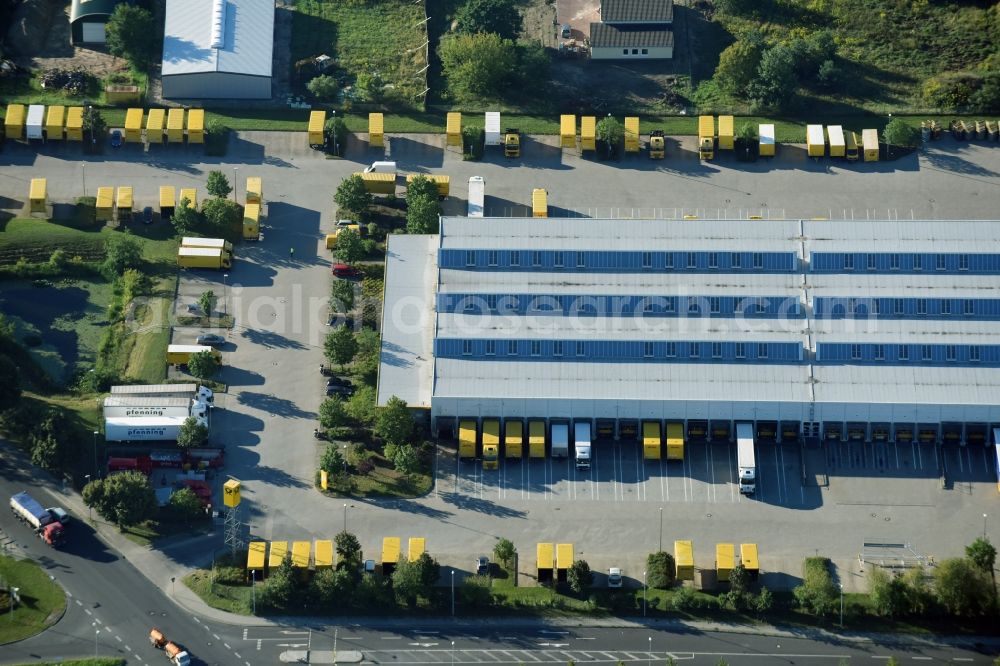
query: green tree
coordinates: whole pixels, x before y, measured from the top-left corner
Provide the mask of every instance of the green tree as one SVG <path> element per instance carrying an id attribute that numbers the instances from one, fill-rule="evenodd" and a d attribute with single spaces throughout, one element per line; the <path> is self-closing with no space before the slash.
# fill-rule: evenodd
<path id="1" fill-rule="evenodd" d="M 965 547 L 966 557 L 972 561 L 978 568 L 992 576 L 995 568 L 997 553 L 996 547 L 992 545 L 989 539 L 985 537 L 980 537 Z"/>
<path id="2" fill-rule="evenodd" d="M 156 32 L 153 16 L 148 10 L 129 3 L 122 3 L 115 7 L 105 26 L 107 48 L 112 55 L 123 57 L 138 69 L 145 70 L 152 62 L 158 50 L 158 44 L 154 36 Z"/>
<path id="3" fill-rule="evenodd" d="M 596 127 L 597 138 L 606 143 L 610 149 L 615 150 L 622 142 L 624 138 L 624 126 L 614 117 L 609 115 L 597 122 Z"/>
<path id="4" fill-rule="evenodd" d="M 753 14 L 757 9 L 757 3 L 753 0 L 715 0 L 714 5 L 717 10 L 726 14 L 735 15 L 744 15 Z"/>
<path id="5" fill-rule="evenodd" d="M 203 446 L 209 437 L 209 429 L 198 421 L 195 417 L 188 417 L 181 426 L 178 433 L 177 443 L 180 448 L 184 449 Z"/>
<path id="6" fill-rule="evenodd" d="M 494 558 L 506 568 L 510 567 L 516 554 L 516 548 L 511 540 L 504 538 L 500 538 L 495 545 L 493 551 Z"/>
<path id="7" fill-rule="evenodd" d="M 87 106 L 84 112 L 82 123 L 82 128 L 90 138 L 90 143 L 88 144 L 94 152 L 99 151 L 107 135 L 108 127 L 101 113 L 94 106 Z"/>
<path id="8" fill-rule="evenodd" d="M 191 354 L 188 364 L 188 370 L 194 377 L 204 380 L 208 379 L 215 375 L 218 370 L 218 362 L 212 351 L 206 350 Z"/>
<path id="9" fill-rule="evenodd" d="M 171 495 L 169 501 L 169 511 L 177 522 L 188 522 L 197 520 L 205 516 L 205 508 L 201 501 L 195 492 L 189 488 L 182 488 Z"/>
<path id="10" fill-rule="evenodd" d="M 316 573 L 311 583 L 310 595 L 322 608 L 349 608 L 352 604 L 355 585 L 355 580 L 349 571 L 341 570 L 323 569 Z"/>
<path id="11" fill-rule="evenodd" d="M 464 580 L 459 591 L 459 600 L 462 605 L 471 609 L 484 608 L 488 607 L 492 601 L 492 594 L 490 588 L 490 582 L 486 577 L 474 576 L 470 576 Z"/>
<path id="12" fill-rule="evenodd" d="M 156 509 L 156 502 L 153 489 L 148 478 L 139 471 L 127 471 L 104 478 L 92 481 L 85 486 L 83 496 L 84 502 L 97 510 L 105 518 L 113 521 L 120 527 L 137 524 L 151 517 Z"/>
<path id="13" fill-rule="evenodd" d="M 353 264 L 359 261 L 365 257 L 367 253 L 367 249 L 365 244 L 359 233 L 351 229 L 342 229 L 336 238 L 335 245 L 333 252 L 339 261 L 348 264 Z"/>
<path id="14" fill-rule="evenodd" d="M 30 437 L 30 456 L 32 464 L 44 469 L 53 470 L 58 469 L 64 454 L 59 439 L 49 432 L 41 432 L 39 433 L 33 433 Z"/>
<path id="15" fill-rule="evenodd" d="M 338 395 L 334 395 L 327 398 L 321 403 L 318 412 L 320 426 L 326 430 L 347 426 L 349 422 L 350 418 L 346 410 L 346 406 L 342 397 Z"/>
<path id="16" fill-rule="evenodd" d="M 335 101 L 339 90 L 339 86 L 336 78 L 328 75 L 320 75 L 313 78 L 307 83 L 306 87 L 309 91 L 317 100 L 324 101 Z"/>
<path id="17" fill-rule="evenodd" d="M 233 236 L 242 224 L 242 209 L 237 203 L 229 199 L 217 198 L 212 198 L 205 201 L 202 206 L 202 216 L 204 220 L 205 232 L 215 237 L 229 238 Z"/>
<path id="18" fill-rule="evenodd" d="M 206 188 L 209 194 L 214 197 L 223 198 L 227 197 L 232 192 L 233 188 L 230 184 L 225 174 L 219 170 L 214 170 L 209 172 L 207 179 Z"/>
<path id="19" fill-rule="evenodd" d="M 190 206 L 191 202 L 188 198 L 182 198 L 174 211 L 171 221 L 178 235 L 184 236 L 197 232 L 203 223 L 200 213 Z"/>
<path id="20" fill-rule="evenodd" d="M 785 46 L 778 45 L 764 51 L 759 64 L 757 77 L 754 82 L 750 85 L 748 95 L 759 107 L 778 110 L 785 108 L 791 100 L 796 84 L 796 79 L 794 71 L 795 62 L 792 54 Z"/>
<path id="21" fill-rule="evenodd" d="M 872 609 L 878 615 L 892 618 L 901 615 L 907 607 L 907 592 L 905 583 L 901 577 L 891 576 L 882 569 L 873 566 L 868 572 L 869 596 Z"/>
<path id="22" fill-rule="evenodd" d="M 327 120 L 324 126 L 324 139 L 327 149 L 331 149 L 339 153 L 338 146 L 344 146 L 346 142 L 348 132 L 346 124 L 343 118 L 338 115 Z"/>
<path id="23" fill-rule="evenodd" d="M 759 593 L 753 601 L 754 610 L 760 614 L 765 614 L 771 610 L 774 604 L 774 600 L 773 593 L 766 587 L 762 587 Z"/>
<path id="24" fill-rule="evenodd" d="M 438 50 L 449 91 L 454 98 L 464 100 L 488 100 L 502 98 L 511 84 L 512 75 L 518 64 L 518 53 L 514 42 L 492 33 L 455 34 L 442 39 Z"/>
<path id="25" fill-rule="evenodd" d="M 356 76 L 355 87 L 358 91 L 363 101 L 379 103 L 383 99 L 385 84 L 380 74 L 376 72 L 371 73 L 365 72 L 361 72 Z"/>
<path id="26" fill-rule="evenodd" d="M 407 476 L 416 473 L 419 469 L 419 457 L 414 447 L 408 444 L 404 444 L 395 447 L 394 453 L 392 457 L 392 461 L 394 465 L 394 469 L 400 473 Z"/>
<path id="27" fill-rule="evenodd" d="M 407 206 L 413 201 L 419 198 L 432 198 L 436 200 L 438 196 L 437 184 L 425 175 L 418 174 L 407 184 L 406 195 Z"/>
<path id="28" fill-rule="evenodd" d="M 287 554 L 278 568 L 272 568 L 263 584 L 258 586 L 257 597 L 257 604 L 265 608 L 276 609 L 286 609 L 295 589 L 294 571 L 292 566 L 290 554 Z"/>
<path id="29" fill-rule="evenodd" d="M 320 464 L 320 469 L 326 471 L 330 474 L 336 474 L 343 473 L 345 465 L 345 460 L 338 446 L 334 444 L 328 444 L 325 449 L 321 457 Z"/>
<path id="30" fill-rule="evenodd" d="M 142 262 L 142 242 L 128 231 L 123 232 L 108 234 L 105 240 L 105 256 L 104 269 L 116 275 L 120 275 L 128 268 L 138 268 Z"/>
<path id="31" fill-rule="evenodd" d="M 354 335 L 345 324 L 336 328 L 326 336 L 324 344 L 324 350 L 327 361 L 332 365 L 337 364 L 343 369 L 346 365 L 352 361 L 358 350 L 358 345 Z"/>
<path id="32" fill-rule="evenodd" d="M 351 417 L 360 424 L 369 425 L 374 422 L 375 414 L 375 401 L 376 399 L 374 387 L 365 385 L 358 388 L 348 401 L 347 406 L 347 410 Z"/>
<path id="33" fill-rule="evenodd" d="M 21 382 L 19 367 L 5 354 L 0 353 L 0 413 L 17 405 L 21 396 Z"/>
<path id="34" fill-rule="evenodd" d="M 576 594 L 580 594 L 593 583 L 593 574 L 587 562 L 581 559 L 573 562 L 570 568 L 567 572 L 567 582 L 571 590 Z"/>
<path id="35" fill-rule="evenodd" d="M 993 602 L 993 595 L 991 582 L 977 565 L 970 559 L 948 559 L 940 562 L 934 572 L 936 598 L 947 612 L 953 615 L 968 617 L 976 616 L 990 608 Z"/>
<path id="36" fill-rule="evenodd" d="M 207 290 L 200 295 L 198 302 L 200 308 L 206 315 L 210 317 L 215 307 L 216 297 L 213 290 Z"/>
<path id="37" fill-rule="evenodd" d="M 730 572 L 729 578 L 730 592 L 736 599 L 737 607 L 741 607 L 743 598 L 749 591 L 749 575 L 742 563 L 737 563 Z"/>
<path id="38" fill-rule="evenodd" d="M 722 51 L 713 77 L 719 87 L 725 92 L 731 95 L 738 96 L 744 96 L 756 78 L 764 49 L 763 41 L 759 33 L 753 32 L 747 36 L 735 42 Z"/>
<path id="39" fill-rule="evenodd" d="M 375 431 L 377 435 L 390 444 L 403 445 L 413 435 L 414 425 L 413 417 L 404 401 L 393 394 L 389 399 L 384 407 L 378 409 L 375 416 Z"/>
<path id="40" fill-rule="evenodd" d="M 888 146 L 894 146 L 906 148 L 919 147 L 921 139 L 919 130 L 899 118 L 893 118 L 886 126 L 883 132 L 883 138 Z"/>
<path id="41" fill-rule="evenodd" d="M 406 232 L 412 234 L 437 234 L 439 227 L 439 217 L 441 213 L 441 207 L 436 195 L 432 198 L 424 196 L 415 197 L 411 199 L 408 195 L 407 200 L 407 211 Z"/>
<path id="42" fill-rule="evenodd" d="M 334 280 L 332 283 L 331 306 L 337 311 L 346 313 L 351 311 L 354 307 L 355 303 L 355 287 L 354 283 L 348 280 Z"/>
<path id="43" fill-rule="evenodd" d="M 393 605 L 393 593 L 388 584 L 388 579 L 376 574 L 377 575 L 366 575 L 361 577 L 355 589 L 356 606 L 367 609 L 375 609 L 388 608 Z"/>
<path id="44" fill-rule="evenodd" d="M 793 592 L 796 600 L 800 606 L 813 613 L 822 616 L 832 611 L 837 603 L 839 591 L 830 574 L 829 569 L 830 564 L 829 559 L 821 557 L 811 557 L 805 559 L 802 585 L 794 588 Z"/>
<path id="45" fill-rule="evenodd" d="M 403 560 L 396 567 L 392 574 L 392 586 L 398 600 L 411 608 L 415 607 L 419 596 L 426 596 L 427 589 L 421 577 L 421 568 L 417 563 Z"/>
<path id="46" fill-rule="evenodd" d="M 664 551 L 660 551 L 649 554 L 647 558 L 647 578 L 649 586 L 658 589 L 667 589 L 673 585 L 675 580 L 676 570 L 674 557 L 671 553 Z"/>
<path id="47" fill-rule="evenodd" d="M 367 327 L 354 334 L 358 344 L 358 352 L 355 358 L 354 366 L 356 370 L 362 377 L 374 379 L 377 374 L 380 360 L 380 338 L 377 332 Z"/>
<path id="48" fill-rule="evenodd" d="M 343 180 L 338 187 L 333 199 L 340 209 L 347 212 L 354 218 L 363 219 L 373 202 L 373 196 L 366 188 L 360 175 L 355 174 Z"/>
<path id="49" fill-rule="evenodd" d="M 420 578 L 427 591 L 440 579 L 440 565 L 432 556 L 425 552 L 419 556 L 416 562 L 420 569 Z"/>
<path id="50" fill-rule="evenodd" d="M 338 557 L 337 568 L 355 571 L 360 567 L 362 558 L 362 551 L 360 543 L 356 536 L 346 531 L 342 531 L 335 536 L 334 541 L 335 549 Z"/>
<path id="51" fill-rule="evenodd" d="M 934 601 L 932 592 L 929 585 L 929 578 L 924 567 L 916 567 L 907 571 L 904 575 L 904 580 L 907 596 L 906 612 L 915 615 L 920 615 L 926 613 Z"/>
<path id="52" fill-rule="evenodd" d="M 494 33 L 507 40 L 516 40 L 521 32 L 523 24 L 517 0 L 469 0 L 460 7 L 455 16 L 455 22 L 459 31 L 470 34 L 483 33 Z"/>
<path id="53" fill-rule="evenodd" d="M 549 79 L 550 69 L 550 58 L 545 49 L 539 41 L 519 42 L 516 47 L 518 63 L 515 80 L 515 84 L 522 90 L 541 89 Z"/>

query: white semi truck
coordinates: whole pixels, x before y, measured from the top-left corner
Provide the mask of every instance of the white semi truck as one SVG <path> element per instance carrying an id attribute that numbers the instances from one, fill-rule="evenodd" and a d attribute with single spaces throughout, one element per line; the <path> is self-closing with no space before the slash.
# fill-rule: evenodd
<path id="1" fill-rule="evenodd" d="M 114 417 L 105 419 L 105 439 L 110 442 L 151 441 L 176 441 L 181 427 L 188 417 L 184 416 L 163 416 L 159 417 Z M 203 425 L 208 425 L 204 419 L 196 419 Z"/>
<path id="2" fill-rule="evenodd" d="M 485 181 L 483 177 L 479 176 L 474 176 L 469 178 L 467 216 L 470 217 L 484 217 L 485 190 Z"/>
<path id="3" fill-rule="evenodd" d="M 588 470 L 591 468 L 591 426 L 590 422 L 576 422 L 574 425 L 574 437 L 575 461 L 577 469 Z"/>
<path id="4" fill-rule="evenodd" d="M 737 455 L 739 486 L 740 492 L 745 495 L 751 495 L 755 493 L 756 479 L 756 470 L 753 429 L 753 423 L 736 423 L 737 443 Z"/>
<path id="5" fill-rule="evenodd" d="M 206 402 L 185 397 L 130 396 L 114 395 L 105 398 L 103 402 L 103 414 L 105 418 L 137 417 L 192 416 L 198 418 L 207 418 L 209 406 Z"/>
<path id="6" fill-rule="evenodd" d="M 211 404 L 214 400 L 214 392 L 209 388 L 192 383 L 182 384 L 139 384 L 112 386 L 109 393 L 113 396 L 133 396 L 186 397 L 203 401 Z"/>
<path id="7" fill-rule="evenodd" d="M 566 458 L 569 454 L 569 424 L 565 423 L 553 423 L 551 426 L 551 454 L 552 458 Z"/>

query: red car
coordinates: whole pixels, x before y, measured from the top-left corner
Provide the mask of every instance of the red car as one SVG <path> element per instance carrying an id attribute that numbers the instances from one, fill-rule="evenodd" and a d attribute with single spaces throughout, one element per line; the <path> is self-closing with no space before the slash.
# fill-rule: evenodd
<path id="1" fill-rule="evenodd" d="M 362 274 L 358 269 L 349 265 L 341 263 L 337 263 L 332 266 L 332 274 L 341 278 L 359 278 Z"/>

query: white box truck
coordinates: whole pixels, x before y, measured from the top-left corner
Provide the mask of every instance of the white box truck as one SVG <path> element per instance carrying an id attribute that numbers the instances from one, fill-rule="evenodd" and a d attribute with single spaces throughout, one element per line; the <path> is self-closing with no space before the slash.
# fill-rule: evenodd
<path id="1" fill-rule="evenodd" d="M 179 384 L 142 384 L 112 386 L 109 393 L 113 396 L 148 396 L 171 397 L 186 397 L 200 400 L 209 404 L 214 403 L 214 394 L 211 389 L 193 383 Z"/>
<path id="2" fill-rule="evenodd" d="M 469 178 L 467 217 L 484 217 L 485 188 L 485 181 L 483 177 L 479 176 L 474 176 Z"/>
<path id="3" fill-rule="evenodd" d="M 501 120 L 499 112 L 485 112 L 485 146 L 497 146 L 501 145 Z"/>
<path id="4" fill-rule="evenodd" d="M 591 426 L 590 422 L 576 422 L 574 425 L 574 439 L 575 461 L 577 469 L 588 470 L 591 468 Z"/>
<path id="5" fill-rule="evenodd" d="M 569 424 L 565 423 L 553 423 L 551 426 L 551 456 L 554 458 L 566 458 L 569 454 Z"/>
<path id="6" fill-rule="evenodd" d="M 181 427 L 188 417 L 166 416 L 162 417 L 147 417 L 111 418 L 105 419 L 105 439 L 110 442 L 149 441 L 176 441 Z M 199 420 L 204 425 L 208 424 L 203 421 Z"/>
<path id="7" fill-rule="evenodd" d="M 104 418 L 127 417 L 193 416 L 199 418 L 207 418 L 209 405 L 203 401 L 192 399 L 188 397 L 126 396 L 109 396 L 104 399 L 103 406 L 103 412 Z"/>
<path id="8" fill-rule="evenodd" d="M 737 443 L 737 454 L 739 485 L 740 492 L 745 495 L 755 494 L 756 472 L 753 427 L 753 423 L 736 423 Z"/>
<path id="9" fill-rule="evenodd" d="M 26 123 L 26 138 L 29 140 L 43 140 L 45 105 L 30 105 L 28 108 Z"/>

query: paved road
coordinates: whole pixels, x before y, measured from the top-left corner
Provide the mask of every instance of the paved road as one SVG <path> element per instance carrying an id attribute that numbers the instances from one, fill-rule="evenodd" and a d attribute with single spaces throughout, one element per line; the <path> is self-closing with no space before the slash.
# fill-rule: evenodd
<path id="1" fill-rule="evenodd" d="M 170 600 L 129 562 L 98 539 L 89 525 L 80 521 L 73 524 L 67 545 L 60 549 L 51 549 L 34 536 L 29 528 L 17 521 L 9 511 L 0 511 L 0 530 L 13 554 L 22 554 L 36 560 L 67 592 L 67 613 L 53 628 L 39 635 L 0 650 L 0 663 L 17 663 L 97 654 L 127 657 L 130 664 L 162 663 L 162 653 L 150 646 L 147 639 L 150 626 L 157 626 L 169 637 L 174 637 L 196 657 L 196 663 L 228 665 L 254 662 L 237 657 L 234 639 L 242 635 L 241 629 L 223 625 L 207 624 L 195 618 Z M 18 491 L 27 490 L 46 506 L 61 505 L 60 496 L 39 487 L 35 481 L 16 468 L 6 454 L 0 461 L 0 497 L 6 498 Z"/>

